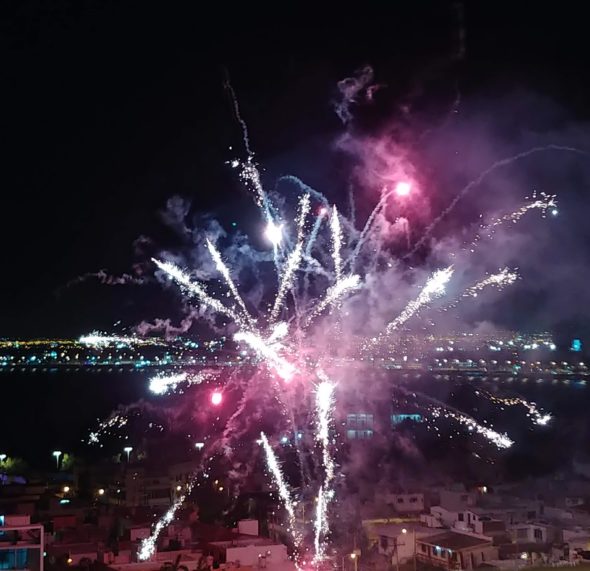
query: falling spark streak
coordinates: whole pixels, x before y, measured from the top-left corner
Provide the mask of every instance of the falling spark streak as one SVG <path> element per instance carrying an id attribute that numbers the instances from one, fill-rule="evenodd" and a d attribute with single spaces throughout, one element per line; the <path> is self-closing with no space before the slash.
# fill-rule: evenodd
<path id="1" fill-rule="evenodd" d="M 342 239 L 342 232 L 338 212 L 336 207 L 334 204 L 330 221 L 331 233 L 332 231 L 333 253 L 334 268 L 337 283 L 341 279 L 342 265 L 341 255 Z"/>
<path id="2" fill-rule="evenodd" d="M 295 247 L 288 257 L 285 269 L 279 287 L 271 313 L 270 320 L 272 322 L 276 320 L 281 309 L 287 292 L 292 286 L 295 273 L 301 262 L 303 249 L 304 229 L 304 223 L 310 208 L 310 199 L 309 194 L 303 194 L 299 203 L 299 211 L 297 221 L 297 242 Z"/>
<path id="3" fill-rule="evenodd" d="M 294 366 L 278 354 L 276 349 L 270 344 L 255 333 L 248 331 L 239 331 L 234 336 L 234 340 L 238 342 L 242 341 L 246 343 L 260 355 L 277 373 L 283 380 L 288 381 L 292 378 L 296 370 Z"/>
<path id="4" fill-rule="evenodd" d="M 261 432 L 261 442 L 265 452 L 268 467 L 273 476 L 275 483 L 278 487 L 278 491 L 288 515 L 290 530 L 297 548 L 300 540 L 299 535 L 295 529 L 295 507 L 288 488 L 285 481 L 276 456 L 264 432 Z"/>
<path id="5" fill-rule="evenodd" d="M 328 289 L 325 297 L 313 310 L 307 319 L 305 324 L 308 325 L 314 318 L 318 316 L 330 305 L 335 303 L 346 293 L 359 287 L 360 283 L 360 277 L 357 275 L 349 275 L 339 281 Z"/>
<path id="6" fill-rule="evenodd" d="M 152 257 L 152 261 L 163 271 L 176 281 L 179 285 L 183 287 L 191 294 L 195 295 L 203 304 L 208 306 L 219 313 L 229 317 L 237 323 L 242 325 L 242 318 L 231 309 L 226 307 L 218 300 L 210 296 L 206 291 L 202 285 L 197 282 L 192 281 L 188 275 L 175 265 L 169 262 L 162 262 Z"/>
<path id="7" fill-rule="evenodd" d="M 166 526 L 170 524 L 174 518 L 177 511 L 182 505 L 192 490 L 194 485 L 194 480 L 188 484 L 186 492 L 178 498 L 175 501 L 168 510 L 156 524 L 151 535 L 142 541 L 138 554 L 138 558 L 140 561 L 144 561 L 150 558 L 155 554 L 157 541 L 159 536 Z"/>
<path id="8" fill-rule="evenodd" d="M 468 430 L 473 431 L 483 436 L 494 444 L 499 448 L 504 449 L 510 448 L 515 442 L 509 438 L 507 434 L 502 434 L 480 424 L 471 417 L 461 413 L 439 407 L 433 407 L 431 413 L 434 418 L 444 417 L 451 418 L 468 427 Z"/>
<path id="9" fill-rule="evenodd" d="M 160 374 L 151 378 L 149 382 L 149 390 L 155 394 L 162 395 L 167 393 L 176 391 L 179 384 L 186 382 L 188 385 L 199 384 L 205 379 L 205 375 L 201 374 L 191 375 L 184 372 L 170 375 Z"/>
<path id="10" fill-rule="evenodd" d="M 245 304 L 238 291 L 232 279 L 228 268 L 221 258 L 221 255 L 215 246 L 207 239 L 207 246 L 216 266 L 217 270 L 221 273 L 234 297 L 234 298 L 243 310 L 245 317 L 252 327 L 253 321 L 247 309 Z"/>
<path id="11" fill-rule="evenodd" d="M 546 426 L 551 420 L 553 416 L 549 413 L 543 413 L 537 408 L 536 404 L 528 401 L 520 397 L 514 397 L 506 398 L 498 397 L 482 390 L 477 390 L 475 395 L 483 394 L 490 400 L 495 403 L 511 406 L 524 406 L 528 411 L 528 416 L 532 419 L 534 423 L 540 426 Z"/>

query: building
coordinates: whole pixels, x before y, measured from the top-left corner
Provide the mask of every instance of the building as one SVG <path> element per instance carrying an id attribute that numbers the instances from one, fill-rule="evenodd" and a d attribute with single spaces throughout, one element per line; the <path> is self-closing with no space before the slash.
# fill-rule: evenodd
<path id="1" fill-rule="evenodd" d="M 30 516 L 0 516 L 0 570 L 17 569 L 26 569 L 30 571 L 43 571 L 45 538 L 42 524 L 30 525 Z"/>
<path id="2" fill-rule="evenodd" d="M 486 561 L 498 559 L 498 548 L 493 546 L 493 540 L 489 537 L 450 531 L 446 531 L 438 534 L 416 538 L 416 552 L 418 560 L 430 565 L 447 569 L 475 569 Z"/>

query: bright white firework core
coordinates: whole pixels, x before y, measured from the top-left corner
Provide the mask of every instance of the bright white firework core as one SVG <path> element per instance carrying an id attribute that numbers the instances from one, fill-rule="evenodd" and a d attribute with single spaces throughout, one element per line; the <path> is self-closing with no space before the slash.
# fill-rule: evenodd
<path id="1" fill-rule="evenodd" d="M 282 241 L 283 236 L 282 233 L 282 224 L 276 225 L 271 219 L 267 225 L 265 231 L 265 236 L 275 247 L 279 245 Z"/>
<path id="2" fill-rule="evenodd" d="M 412 188 L 411 183 L 410 183 L 406 181 L 401 181 L 399 182 L 398 182 L 395 188 L 395 193 L 399 196 L 408 196 L 410 193 Z"/>

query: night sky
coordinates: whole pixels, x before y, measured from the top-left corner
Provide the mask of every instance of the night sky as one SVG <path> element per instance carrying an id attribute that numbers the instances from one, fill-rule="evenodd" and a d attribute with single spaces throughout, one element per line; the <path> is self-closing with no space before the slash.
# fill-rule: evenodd
<path id="1" fill-rule="evenodd" d="M 509 94 L 535 94 L 560 110 L 549 113 L 552 125 L 588 132 L 587 31 L 583 5 L 571 2 L 515 9 L 513 2 L 466 2 L 462 28 L 456 2 L 381 2 L 333 5 L 274 3 L 270 9 L 254 8 L 255 3 L 222 4 L 125 2 L 12 2 L 3 4 L 1 20 L 2 61 L 1 152 L 0 184 L 2 189 L 2 293 L 0 297 L 0 336 L 76 335 L 97 327 L 106 329 L 121 317 L 131 322 L 149 311 L 162 311 L 152 288 L 100 286 L 90 281 L 66 287 L 77 276 L 104 268 L 116 275 L 130 271 L 134 261 L 133 242 L 143 234 L 161 248 L 175 241 L 161 221 L 161 212 L 171 195 L 190 196 L 195 213 L 216 210 L 222 220 L 242 219 L 252 205 L 225 162 L 231 158 L 230 146 L 242 154 L 241 135 L 223 82 L 229 72 L 258 157 L 272 175 L 293 171 L 336 196 L 339 166 L 327 143 L 343 128 L 330 105 L 338 81 L 366 63 L 374 66 L 377 82 L 387 85 L 380 110 L 366 117 L 367 127 L 418 85 L 427 87 L 429 108 L 448 105 L 457 86 L 468 109 L 472 101 L 503 99 Z M 571 178 L 558 181 L 570 219 L 564 217 L 561 229 L 584 223 L 587 210 L 585 174 L 571 173 Z M 514 321 L 534 328 L 540 321 L 527 322 L 527 303 L 545 303 L 546 292 L 536 292 L 537 298 L 517 290 L 506 303 Z M 590 241 L 586 229 L 568 239 L 578 244 L 575 264 L 583 266 Z M 583 328 L 586 316 L 582 310 L 578 320 L 552 318 L 548 321 L 557 328 Z M 539 120 L 525 104 L 521 114 L 504 117 L 505 124 Z M 461 28 L 465 31 L 465 57 L 454 60 Z M 557 282 L 568 288 L 577 270 L 573 269 Z M 563 258 L 570 256 L 564 244 Z"/>

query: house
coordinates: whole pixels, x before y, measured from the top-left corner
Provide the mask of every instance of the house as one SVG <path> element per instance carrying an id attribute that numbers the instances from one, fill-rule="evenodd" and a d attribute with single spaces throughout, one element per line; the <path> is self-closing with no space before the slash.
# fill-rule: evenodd
<path id="1" fill-rule="evenodd" d="M 0 516 L 0 569 L 27 569 L 33 571 L 43 571 L 44 559 L 43 555 L 44 547 L 44 530 L 42 525 L 31 525 L 29 516 Z"/>
<path id="2" fill-rule="evenodd" d="M 416 539 L 432 535 L 432 531 L 416 522 L 403 522 L 397 523 L 372 524 L 367 535 L 377 543 L 379 554 L 385 555 L 391 560 L 392 564 L 399 563 L 404 563 L 414 558 L 416 551 Z"/>
<path id="3" fill-rule="evenodd" d="M 475 569 L 486 561 L 498 559 L 498 548 L 493 546 L 492 538 L 473 534 L 462 533 L 455 531 L 446 531 L 436 534 L 416 539 L 416 547 L 417 559 L 426 564 L 447 569 Z"/>

